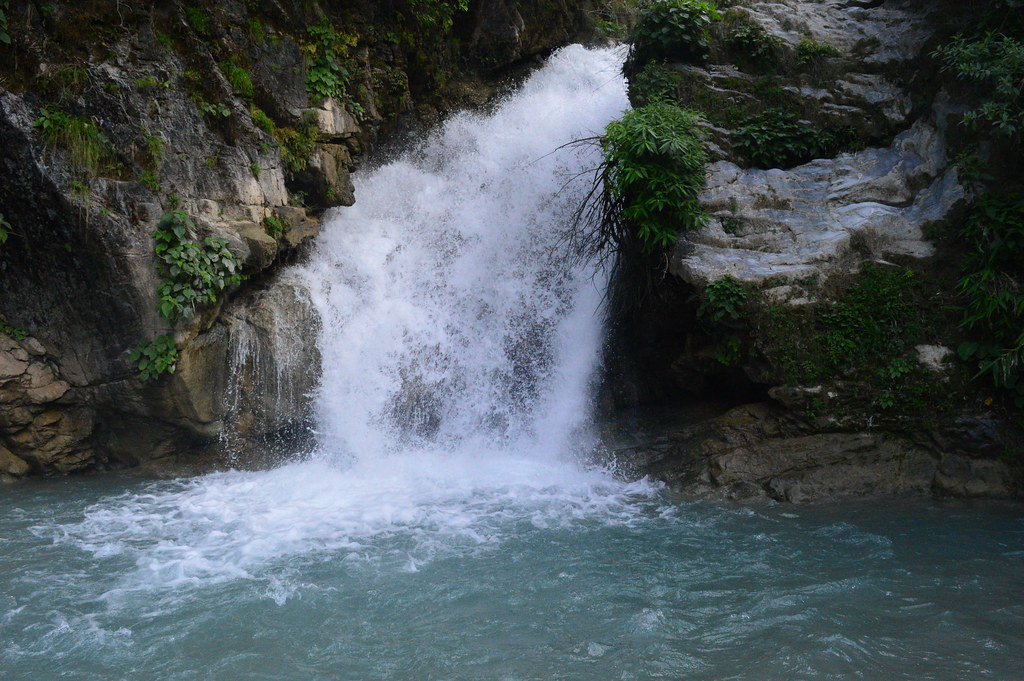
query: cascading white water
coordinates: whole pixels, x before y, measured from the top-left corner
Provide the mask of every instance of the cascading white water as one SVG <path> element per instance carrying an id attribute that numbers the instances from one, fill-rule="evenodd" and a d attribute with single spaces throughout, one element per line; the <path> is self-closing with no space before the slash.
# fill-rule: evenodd
<path id="1" fill-rule="evenodd" d="M 339 551 L 349 560 L 411 567 L 473 546 L 500 544 L 520 519 L 537 526 L 561 526 L 587 519 L 616 524 L 642 510 L 629 499 L 649 498 L 655 488 L 645 483 L 626 484 L 577 466 L 567 454 L 585 440 L 590 385 L 601 347 L 600 277 L 585 267 L 568 267 L 562 242 L 566 224 L 585 187 L 569 179 L 596 164 L 595 150 L 560 146 L 598 133 L 627 106 L 618 53 L 575 46 L 563 50 L 490 114 L 459 114 L 413 151 L 359 179 L 357 206 L 334 214 L 319 239 L 316 254 L 302 272 L 320 317 L 323 374 L 318 395 L 320 447 L 309 459 L 266 472 L 212 474 L 154 494 L 111 499 L 90 509 L 81 523 L 61 529 L 62 537 L 97 555 L 131 555 L 139 567 L 118 589 L 147 590 L 185 583 L 214 583 L 276 572 L 285 561 L 324 550 Z"/>
<path id="2" fill-rule="evenodd" d="M 618 57 L 613 50 L 587 50 L 577 45 L 559 53 L 517 93 L 486 114 L 462 114 L 450 120 L 412 152 L 356 179 L 357 204 L 331 215 L 306 274 L 322 324 L 323 375 L 319 398 L 322 447 L 328 452 L 360 458 L 413 449 L 477 452 L 498 448 L 548 453 L 568 450 L 588 412 L 588 386 L 600 344 L 600 277 L 585 267 L 569 267 L 563 242 L 565 228 L 588 183 L 568 180 L 597 164 L 595 148 L 562 147 L 572 140 L 596 135 L 628 106 Z"/>

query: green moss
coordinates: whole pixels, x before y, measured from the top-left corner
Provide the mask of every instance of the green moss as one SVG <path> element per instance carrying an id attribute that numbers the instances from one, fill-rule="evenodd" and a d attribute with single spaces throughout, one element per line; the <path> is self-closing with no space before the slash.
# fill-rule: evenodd
<path id="1" fill-rule="evenodd" d="M 218 64 L 226 78 L 237 93 L 250 100 L 254 94 L 254 87 L 249 73 L 243 68 L 236 63 L 231 61 L 223 61 Z"/>
<path id="2" fill-rule="evenodd" d="M 211 25 L 210 18 L 204 10 L 196 7 L 191 7 L 186 9 L 186 18 L 189 24 L 199 36 L 206 38 L 211 35 Z"/>
<path id="3" fill-rule="evenodd" d="M 265 112 L 255 105 L 250 105 L 250 114 L 254 125 L 265 132 L 270 135 L 274 135 L 276 130 L 276 125 L 274 122 Z"/>
<path id="4" fill-rule="evenodd" d="M 844 282 L 834 282 L 825 287 L 831 295 L 814 306 L 761 305 L 752 311 L 751 327 L 755 347 L 776 373 L 773 380 L 792 385 L 832 385 L 850 414 L 868 415 L 879 412 L 895 411 L 929 417 L 950 406 L 958 388 L 951 382 L 941 391 L 936 391 L 936 377 L 919 365 L 915 345 L 936 344 L 947 331 L 943 326 L 946 311 L 936 305 L 933 288 L 936 282 L 925 282 L 916 272 L 894 265 L 865 264 L 857 275 Z"/>

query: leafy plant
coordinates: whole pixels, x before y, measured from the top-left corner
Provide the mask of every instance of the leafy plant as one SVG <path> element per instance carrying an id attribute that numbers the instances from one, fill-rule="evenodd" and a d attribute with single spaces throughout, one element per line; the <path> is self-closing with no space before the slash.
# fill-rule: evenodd
<path id="1" fill-rule="evenodd" d="M 92 175 L 98 175 L 104 163 L 109 157 L 109 142 L 99 127 L 94 122 L 69 114 L 53 105 L 42 109 L 39 117 L 32 125 L 40 131 L 44 143 L 48 146 L 62 148 L 67 152 L 72 162 L 84 168 Z"/>
<path id="2" fill-rule="evenodd" d="M 733 10 L 727 14 L 721 28 L 722 41 L 730 53 L 741 62 L 763 68 L 772 67 L 780 55 L 783 42 L 780 37 L 769 33 L 764 27 L 752 19 L 747 13 Z"/>
<path id="3" fill-rule="evenodd" d="M 321 23 L 309 27 L 307 31 L 310 41 L 302 46 L 307 58 L 307 91 L 317 102 L 331 97 L 340 102 L 346 101 L 353 65 L 350 55 L 351 50 L 357 43 L 357 36 L 338 32 L 326 17 Z"/>
<path id="4" fill-rule="evenodd" d="M 279 144 L 281 149 L 282 162 L 286 169 L 292 172 L 299 172 L 306 168 L 309 160 L 315 150 L 315 146 L 320 132 L 318 124 L 314 116 L 307 116 L 296 128 L 277 127 L 273 133 Z"/>
<path id="5" fill-rule="evenodd" d="M 468 11 L 469 0 L 407 0 L 414 18 L 421 28 L 428 30 L 434 30 L 449 31 L 452 27 L 455 15 L 460 12 Z"/>
<path id="6" fill-rule="evenodd" d="M 274 216 L 268 216 L 264 221 L 265 228 L 268 234 L 275 237 L 284 233 L 285 229 L 285 225 L 281 220 Z"/>
<path id="7" fill-rule="evenodd" d="M 743 310 L 748 298 L 747 292 L 741 283 L 730 275 L 726 275 L 721 278 L 708 284 L 704 291 L 705 298 L 698 309 L 698 316 L 708 323 L 713 325 L 724 321 L 739 321 L 743 314 Z"/>
<path id="8" fill-rule="evenodd" d="M 146 170 L 139 174 L 139 183 L 141 184 L 154 193 L 160 192 L 160 185 L 156 173 L 150 170 Z"/>
<path id="9" fill-rule="evenodd" d="M 1001 136 L 1019 139 L 1024 126 L 1024 44 L 1021 40 L 991 30 L 980 38 L 970 38 L 959 34 L 949 43 L 938 48 L 933 54 L 943 63 L 943 70 L 953 72 L 957 78 L 966 81 L 976 88 L 982 99 L 980 105 L 964 114 L 962 122 L 976 129 L 985 125 Z"/>
<path id="10" fill-rule="evenodd" d="M 188 215 L 183 210 L 175 210 L 163 215 L 154 235 L 156 242 L 154 250 L 159 260 L 158 271 L 162 278 L 158 288 L 160 312 L 174 325 L 180 317 L 189 318 L 193 316 L 198 305 L 205 303 L 214 303 L 222 291 L 242 282 L 241 261 L 227 248 L 227 241 L 209 236 L 200 242 L 194 238 L 195 227 Z"/>
<path id="11" fill-rule="evenodd" d="M 962 232 L 971 250 L 964 259 L 964 275 L 957 284 L 957 291 L 965 301 L 961 327 L 982 337 L 962 344 L 958 350 L 961 357 L 978 361 L 979 375 L 988 374 L 996 386 L 1014 391 L 1019 405 L 1024 405 L 1024 314 L 1024 269 L 1021 264 L 1024 253 L 1024 196 L 985 194 L 976 201 L 964 224 Z"/>
<path id="12" fill-rule="evenodd" d="M 810 36 L 804 36 L 801 40 L 797 47 L 797 55 L 798 63 L 805 65 L 809 65 L 818 63 L 830 57 L 841 55 L 841 51 L 837 48 L 829 44 L 818 41 Z"/>
<path id="13" fill-rule="evenodd" d="M 10 232 L 12 228 L 10 223 L 6 220 L 3 213 L 0 213 L 0 245 L 4 244 L 8 240 Z"/>
<path id="14" fill-rule="evenodd" d="M 714 5 L 703 0 L 651 0 L 642 6 L 640 19 L 631 37 L 631 51 L 627 62 L 637 66 L 652 59 L 690 61 L 702 59 L 709 49 L 711 37 L 710 29 L 721 17 Z M 627 67 L 627 72 L 634 69 Z"/>
<path id="15" fill-rule="evenodd" d="M 223 104 L 217 103 L 210 103 L 203 101 L 198 103 L 198 108 L 201 114 L 215 119 L 218 118 L 228 118 L 233 114 L 230 108 Z"/>
<path id="16" fill-rule="evenodd" d="M 663 102 L 656 102 L 630 112 L 607 126 L 604 144 L 605 186 L 625 223 L 634 229 L 642 247 L 647 252 L 666 247 L 675 241 L 677 231 L 697 228 L 703 224 L 705 218 L 696 198 L 706 179 L 705 165 L 707 161 L 698 126 L 700 115 Z"/>
<path id="17" fill-rule="evenodd" d="M 734 134 L 734 147 L 755 165 L 762 168 L 788 168 L 813 159 L 832 155 L 854 136 L 852 132 L 844 131 L 840 134 L 814 128 L 798 119 L 797 115 L 776 107 L 747 118 Z"/>
<path id="18" fill-rule="evenodd" d="M 249 73 L 235 62 L 227 61 L 223 61 L 218 64 L 228 81 L 235 90 L 245 98 L 252 98 L 254 94 L 254 87 Z"/>
<path id="19" fill-rule="evenodd" d="M 172 334 L 166 334 L 157 337 L 151 341 L 147 339 L 140 340 L 139 344 L 130 356 L 130 361 L 136 364 L 141 378 L 147 380 L 156 378 L 165 373 L 173 374 L 176 368 L 177 352 L 177 346 Z"/>
<path id="20" fill-rule="evenodd" d="M 634 106 L 641 107 L 656 101 L 671 101 L 675 99 L 677 89 L 681 81 L 681 76 L 678 72 L 670 71 L 664 63 L 652 61 L 647 63 L 638 73 L 629 78 L 628 84 L 629 98 Z"/>

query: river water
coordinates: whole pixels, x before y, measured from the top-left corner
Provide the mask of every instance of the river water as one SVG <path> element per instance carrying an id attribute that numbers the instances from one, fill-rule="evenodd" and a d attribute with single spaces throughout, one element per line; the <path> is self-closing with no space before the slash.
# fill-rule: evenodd
<path id="1" fill-rule="evenodd" d="M 317 450 L 271 471 L 222 473 L 168 482 L 113 476 L 42 482 L 0 488 L 0 679 L 7 681 L 463 680 L 762 679 L 1024 679 L 1024 519 L 1019 506 L 912 501 L 745 507 L 680 499 L 650 481 L 627 483 L 580 463 L 592 446 L 592 386 L 601 347 L 603 274 L 585 264 L 567 267 L 561 234 L 584 185 L 567 181 L 595 164 L 594 147 L 558 147 L 598 132 L 627 106 L 616 53 L 572 47 L 559 53 L 518 91 L 486 114 L 457 116 L 421 145 L 359 177 L 357 206 L 334 213 L 301 271 L 319 315 L 323 374 L 317 394 Z"/>

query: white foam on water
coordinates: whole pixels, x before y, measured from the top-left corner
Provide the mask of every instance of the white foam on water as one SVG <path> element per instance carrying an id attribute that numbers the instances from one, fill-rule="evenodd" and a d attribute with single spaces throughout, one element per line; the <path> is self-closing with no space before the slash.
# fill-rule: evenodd
<path id="1" fill-rule="evenodd" d="M 656 488 L 646 483 L 626 484 L 573 463 L 571 452 L 585 446 L 593 379 L 600 351 L 602 275 L 589 266 L 567 266 L 563 232 L 588 183 L 568 180 L 597 164 L 597 148 L 562 145 L 599 133 L 628 106 L 617 51 L 567 47 L 489 113 L 456 115 L 414 150 L 357 178 L 357 205 L 330 215 L 311 261 L 300 270 L 320 317 L 323 376 L 317 397 L 320 450 L 310 459 L 265 472 L 217 474 L 108 499 L 88 509 L 83 522 L 62 527 L 56 536 L 98 556 L 132 560 L 135 568 L 117 591 L 251 579 L 266 566 L 290 557 L 329 554 L 332 559 L 416 571 L 439 556 L 485 550 L 522 528 L 551 530 L 586 522 L 629 523 L 643 513 Z M 288 599 L 288 589 L 272 587 L 271 598 Z"/>
<path id="2" fill-rule="evenodd" d="M 550 529 L 573 528 L 586 524 L 629 524 L 646 515 L 644 509 L 657 502 L 658 486 L 643 482 L 629 484 L 613 481 L 599 471 L 582 471 L 565 463 L 510 456 L 474 456 L 455 454 L 445 457 L 409 453 L 356 461 L 347 469 L 325 461 L 298 462 L 267 472 L 232 472 L 206 476 L 154 494 L 124 494 L 90 507 L 83 522 L 63 526 L 58 540 L 71 543 L 98 557 L 117 555 L 135 563 L 116 591 L 201 585 L 260 576 L 264 569 L 285 566 L 289 558 L 323 556 L 377 569 L 414 570 L 439 557 L 490 550 L 529 526 Z"/>

